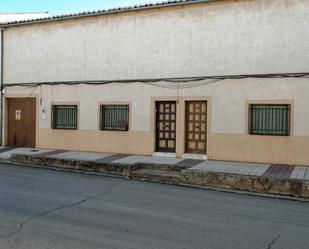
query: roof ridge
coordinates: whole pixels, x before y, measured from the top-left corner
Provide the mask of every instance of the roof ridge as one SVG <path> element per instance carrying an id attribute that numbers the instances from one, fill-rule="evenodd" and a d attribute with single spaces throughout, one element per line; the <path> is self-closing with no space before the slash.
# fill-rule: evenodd
<path id="1" fill-rule="evenodd" d="M 167 7 L 185 4 L 203 3 L 219 1 L 221 0 L 168 0 L 166 1 L 149 3 L 130 5 L 130 6 L 110 8 L 105 9 L 88 11 L 72 13 L 53 15 L 48 17 L 44 17 L 25 20 L 15 21 L 0 23 L 0 27 L 18 26 L 19 25 L 44 22 L 49 22 L 58 20 L 62 20 L 78 18 L 93 16 L 97 16 L 106 14 L 119 13 L 133 11 L 141 10 L 158 8 Z"/>
<path id="2" fill-rule="evenodd" d="M 45 12 L 0 12 L 0 15 L 11 15 L 26 14 L 49 14 L 49 12 L 47 11 Z"/>

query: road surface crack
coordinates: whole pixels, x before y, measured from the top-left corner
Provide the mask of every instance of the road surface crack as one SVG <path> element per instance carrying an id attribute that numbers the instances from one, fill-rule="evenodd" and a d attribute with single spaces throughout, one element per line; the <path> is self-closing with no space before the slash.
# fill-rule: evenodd
<path id="1" fill-rule="evenodd" d="M 269 244 L 268 242 L 267 249 L 271 249 L 272 247 L 280 237 L 279 235 L 278 237 L 274 238 Z"/>
<path id="2" fill-rule="evenodd" d="M 50 209 L 35 216 L 29 218 L 22 222 L 18 224 L 18 229 L 12 232 L 5 235 L 0 235 L 0 239 L 3 239 L 8 238 L 17 234 L 22 231 L 26 224 L 27 224 L 34 220 L 49 214 L 60 210 L 62 209 L 74 207 L 93 199 L 106 196 L 112 192 L 112 189 L 118 184 L 111 186 L 110 189 L 103 193 L 102 193 L 95 195 L 89 196 L 83 199 L 76 202 L 71 203 L 63 205 L 60 206 L 52 209 Z"/>

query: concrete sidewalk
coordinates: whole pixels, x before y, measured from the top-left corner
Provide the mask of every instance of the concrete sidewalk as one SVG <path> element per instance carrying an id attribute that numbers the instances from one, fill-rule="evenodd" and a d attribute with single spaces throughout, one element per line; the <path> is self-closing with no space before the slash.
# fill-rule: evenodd
<path id="1" fill-rule="evenodd" d="M 0 148 L 0 160 L 26 164 L 73 170 L 78 170 L 117 175 L 125 176 L 134 179 L 139 179 L 177 184 L 184 184 L 224 188 L 263 193 L 286 195 L 298 197 L 309 197 L 309 167 L 286 165 L 278 165 L 216 161 L 178 158 L 115 154 L 105 153 L 82 152 L 53 150 L 44 150 L 25 148 Z"/>

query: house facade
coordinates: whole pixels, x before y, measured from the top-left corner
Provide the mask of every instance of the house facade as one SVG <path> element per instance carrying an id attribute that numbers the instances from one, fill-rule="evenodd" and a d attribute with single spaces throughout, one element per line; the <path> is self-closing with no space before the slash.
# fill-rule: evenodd
<path id="1" fill-rule="evenodd" d="M 4 88 L 3 105 L 3 145 L 54 149 L 150 155 L 154 154 L 174 156 L 250 162 L 309 165 L 309 34 L 308 30 L 309 16 L 309 2 L 305 0 L 280 0 L 198 1 L 190 0 L 79 14 L 0 25 L 2 30 L 3 50 L 2 76 Z"/>

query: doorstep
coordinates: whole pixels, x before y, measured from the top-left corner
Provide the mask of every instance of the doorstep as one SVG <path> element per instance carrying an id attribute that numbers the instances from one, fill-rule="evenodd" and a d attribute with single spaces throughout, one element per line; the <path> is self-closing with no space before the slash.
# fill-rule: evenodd
<path id="1" fill-rule="evenodd" d="M 162 152 L 154 152 L 152 156 L 155 157 L 165 157 L 172 158 L 176 158 L 176 153 Z"/>
<path id="2" fill-rule="evenodd" d="M 176 184 L 181 185 L 202 186 L 261 193 L 266 194 L 274 194 L 306 198 L 309 198 L 309 167 L 285 165 L 278 165 L 232 162 L 214 161 L 199 159 L 186 158 L 162 157 L 135 155 L 70 151 L 58 150 L 44 150 L 24 148 L 0 148 L 0 159 L 4 162 L 10 162 L 17 163 L 29 166 L 41 166 L 56 169 L 73 170 L 99 173 L 104 174 L 122 176 L 127 178 Z"/>
<path id="3" fill-rule="evenodd" d="M 205 154 L 190 154 L 186 153 L 182 155 L 182 158 L 189 159 L 196 159 L 203 160 L 207 160 L 207 155 Z"/>

